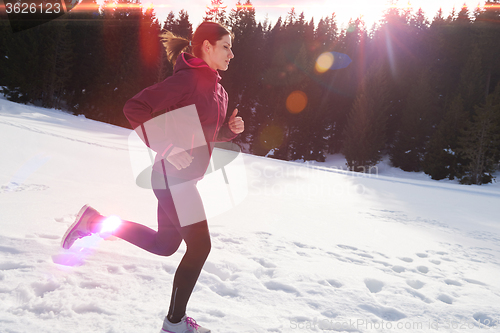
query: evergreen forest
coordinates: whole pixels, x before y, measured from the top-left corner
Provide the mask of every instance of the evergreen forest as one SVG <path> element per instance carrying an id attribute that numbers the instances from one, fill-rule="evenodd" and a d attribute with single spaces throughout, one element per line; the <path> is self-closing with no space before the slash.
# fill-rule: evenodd
<path id="1" fill-rule="evenodd" d="M 235 56 L 226 72 L 221 72 L 222 83 L 229 95 L 228 117 L 236 106 L 245 122 L 245 132 L 234 140 L 245 152 L 285 160 L 324 161 L 327 154 L 343 153 L 351 171 L 367 172 L 388 155 L 392 165 L 406 171 L 424 172 L 434 179 L 457 179 L 463 184 L 485 184 L 494 181 L 493 174 L 500 166 L 500 0 L 487 1 L 481 8 L 460 7 L 446 17 L 441 10 L 436 13 L 425 13 L 421 10 L 389 8 L 377 24 L 368 28 L 362 19 L 353 19 L 341 29 L 333 12 L 320 19 L 305 20 L 305 15 L 292 8 L 275 22 L 258 21 L 251 0 L 241 1 L 233 8 L 224 5 L 223 0 L 213 0 L 203 19 L 222 22 L 234 33 L 233 50 Z M 189 39 L 195 29 L 186 10 L 169 14 L 163 23 L 158 20 L 153 8 L 142 6 L 139 0 L 108 0 L 101 7 L 92 0 L 84 0 L 80 5 L 60 18 L 14 34 L 4 12 L 0 14 L 0 91 L 8 100 L 62 110 L 119 126 L 130 127 L 122 111 L 125 102 L 140 91 L 172 75 L 172 65 L 168 62 L 159 35 L 163 29 Z M 329 70 L 322 67 L 320 60 L 339 53 L 346 54 L 352 61 L 346 68 Z"/>

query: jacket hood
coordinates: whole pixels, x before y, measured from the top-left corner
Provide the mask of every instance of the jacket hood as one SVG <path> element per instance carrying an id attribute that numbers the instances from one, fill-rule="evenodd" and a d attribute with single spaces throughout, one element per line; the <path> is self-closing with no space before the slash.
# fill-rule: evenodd
<path id="1" fill-rule="evenodd" d="M 182 52 L 178 57 L 175 64 L 174 69 L 174 74 L 180 71 L 188 69 L 201 69 L 209 75 L 211 74 L 217 77 L 218 82 L 221 78 L 217 70 L 214 70 L 208 66 L 208 64 L 202 59 L 185 52 Z"/>

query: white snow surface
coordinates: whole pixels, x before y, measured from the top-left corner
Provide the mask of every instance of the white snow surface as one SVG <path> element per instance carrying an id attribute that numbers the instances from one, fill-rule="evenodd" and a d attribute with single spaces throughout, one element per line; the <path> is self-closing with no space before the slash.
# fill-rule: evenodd
<path id="1" fill-rule="evenodd" d="M 187 314 L 214 332 L 426 332 L 499 332 L 500 308 L 500 187 L 498 183 L 480 186 L 464 186 L 452 181 L 434 181 L 422 173 L 407 173 L 391 167 L 387 161 L 381 162 L 370 176 L 347 171 L 342 155 L 330 156 L 325 163 L 286 162 L 244 154 L 249 194 L 238 206 L 209 220 L 212 239 L 212 250 L 189 302 Z M 115 237 L 104 241 L 96 235 L 78 240 L 70 251 L 61 250 L 60 239 L 82 206 L 88 203 L 105 215 L 115 215 L 156 228 L 156 199 L 152 191 L 136 187 L 130 164 L 127 142 L 129 130 L 58 111 L 16 104 L 0 98 L 0 333 L 56 332 L 158 333 L 168 308 L 174 272 L 185 250 L 184 244 L 172 257 L 155 256 Z M 75 266 L 56 264 L 72 259 Z"/>

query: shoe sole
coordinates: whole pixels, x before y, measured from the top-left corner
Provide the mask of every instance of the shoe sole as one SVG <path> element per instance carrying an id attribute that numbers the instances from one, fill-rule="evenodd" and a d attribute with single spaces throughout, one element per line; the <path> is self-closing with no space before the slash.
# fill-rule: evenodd
<path id="1" fill-rule="evenodd" d="M 161 333 L 174 333 L 174 332 L 166 330 L 162 328 L 160 332 Z M 212 332 L 210 331 L 206 332 L 208 333 Z"/>
<path id="2" fill-rule="evenodd" d="M 91 206 L 87 204 L 82 207 L 73 223 L 68 229 L 64 235 L 61 241 L 61 247 L 66 250 L 70 248 L 72 246 L 66 247 L 65 248 L 65 244 L 69 235 L 75 230 L 80 222 L 81 219 L 87 210 Z"/>

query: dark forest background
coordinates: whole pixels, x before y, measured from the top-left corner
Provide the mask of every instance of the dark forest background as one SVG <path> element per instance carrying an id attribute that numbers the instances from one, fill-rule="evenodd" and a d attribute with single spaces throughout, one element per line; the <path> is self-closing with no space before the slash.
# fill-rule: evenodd
<path id="1" fill-rule="evenodd" d="M 389 8 L 377 25 L 368 28 L 361 19 L 351 20 L 346 29 L 339 29 L 334 13 L 315 22 L 305 20 L 303 14 L 292 9 L 275 23 L 257 22 L 251 1 L 240 2 L 232 9 L 225 7 L 222 0 L 214 0 L 204 19 L 222 22 L 232 30 L 236 37 L 233 44 L 234 59 L 221 81 L 230 96 L 229 112 L 237 106 L 247 128 L 236 140 L 247 153 L 287 160 L 324 161 L 326 154 L 343 153 L 351 170 L 366 172 L 388 155 L 394 166 L 407 171 L 424 171 L 434 179 L 457 178 L 464 184 L 481 184 L 491 182 L 500 161 L 500 0 L 489 1 L 480 9 L 459 8 L 446 17 L 439 10 L 429 22 L 423 12 Z M 121 110 L 125 102 L 141 90 L 173 74 L 158 36 L 163 28 L 188 39 L 194 31 L 188 12 L 170 13 L 164 22 L 158 22 L 153 9 L 141 7 L 139 2 L 126 0 L 108 1 L 101 9 L 91 0 L 85 0 L 78 11 L 74 10 L 61 18 L 25 31 L 13 33 L 6 18 L 0 21 L 0 86 L 8 100 L 60 109 L 112 124 L 130 127 Z M 320 54 L 331 51 L 347 54 L 353 61 L 347 68 L 320 72 L 314 67 Z M 308 100 L 301 112 L 290 113 L 286 103 L 303 101 Z M 291 99 L 291 93 L 297 91 L 303 100 Z"/>

